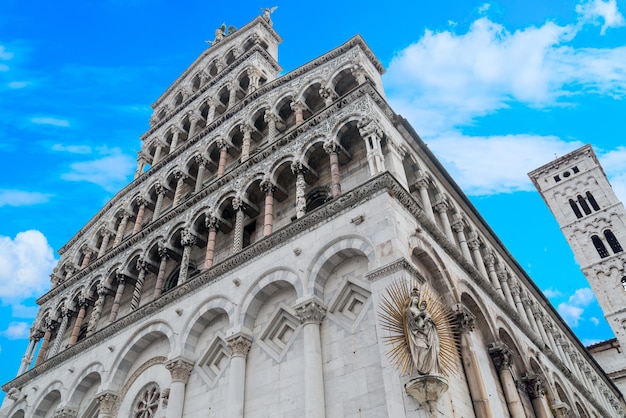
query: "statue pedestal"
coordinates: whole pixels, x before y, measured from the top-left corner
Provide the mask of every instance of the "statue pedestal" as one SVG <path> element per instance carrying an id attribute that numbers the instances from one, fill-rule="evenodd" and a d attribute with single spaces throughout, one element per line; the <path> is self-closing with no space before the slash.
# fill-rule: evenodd
<path id="1" fill-rule="evenodd" d="M 447 379 L 438 375 L 423 375 L 409 380 L 405 385 L 406 392 L 424 407 L 429 417 L 435 417 L 437 412 L 437 403 L 442 394 L 448 390 L 448 386 Z"/>

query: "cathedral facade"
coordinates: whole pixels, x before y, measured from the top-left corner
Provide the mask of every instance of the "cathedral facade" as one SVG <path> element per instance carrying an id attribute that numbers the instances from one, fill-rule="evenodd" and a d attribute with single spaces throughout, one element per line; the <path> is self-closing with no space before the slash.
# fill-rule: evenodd
<path id="1" fill-rule="evenodd" d="M 281 38 L 273 29 L 269 10 L 240 29 L 219 27 L 214 41 L 153 105 L 154 111 L 140 151 L 135 179 L 106 204 L 61 250 L 51 289 L 37 301 L 40 307 L 17 377 L 2 386 L 7 395 L 0 411 L 0 417 L 308 417 L 624 417 L 624 398 L 524 271 L 512 257 L 410 125 L 387 105 L 381 81 L 383 66 L 359 36 L 280 78 L 277 51 Z M 398 336 L 389 329 L 390 317 L 397 322 Z"/>

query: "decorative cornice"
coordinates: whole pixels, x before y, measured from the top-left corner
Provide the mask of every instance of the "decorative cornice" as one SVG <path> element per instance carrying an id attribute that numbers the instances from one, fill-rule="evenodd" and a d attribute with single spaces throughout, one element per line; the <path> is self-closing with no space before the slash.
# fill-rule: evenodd
<path id="1" fill-rule="evenodd" d="M 415 267 L 414 267 L 406 258 L 402 257 L 386 265 L 373 270 L 364 274 L 364 276 L 367 280 L 372 282 L 380 279 L 396 272 L 404 270 L 408 272 L 412 276 L 417 279 L 422 284 L 425 280 Z"/>

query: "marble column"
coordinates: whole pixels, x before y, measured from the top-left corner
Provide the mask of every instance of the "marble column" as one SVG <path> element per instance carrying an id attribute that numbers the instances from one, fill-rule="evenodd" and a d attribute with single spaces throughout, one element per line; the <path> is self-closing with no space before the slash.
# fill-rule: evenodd
<path id="1" fill-rule="evenodd" d="M 100 319 L 101 312 L 103 307 L 108 290 L 101 282 L 97 286 L 97 298 L 96 300 L 88 322 L 87 333 L 87 337 L 93 335 L 96 331 L 97 326 Z"/>
<path id="2" fill-rule="evenodd" d="M 465 224 L 460 215 L 456 214 L 453 216 L 454 221 L 451 226 L 451 227 L 456 234 L 462 254 L 469 263 L 473 263 L 469 249 L 465 233 Z"/>
<path id="3" fill-rule="evenodd" d="M 493 418 L 493 413 L 490 404 L 489 396 L 485 387 L 480 364 L 470 334 L 474 330 L 475 322 L 474 316 L 465 308 L 461 307 L 457 313 L 457 322 L 461 337 L 461 352 L 462 362 L 476 416 L 478 418 Z"/>
<path id="4" fill-rule="evenodd" d="M 192 138 L 195 134 L 197 129 L 197 123 L 198 123 L 200 119 L 199 118 L 195 113 L 191 112 L 190 111 L 189 120 L 190 125 L 188 135 L 188 140 Z"/>
<path id="5" fill-rule="evenodd" d="M 91 248 L 86 248 L 83 252 L 83 259 L 81 264 L 80 269 L 87 267 L 91 260 L 92 255 L 94 254 L 94 250 L 90 249 Z"/>
<path id="6" fill-rule="evenodd" d="M 167 248 L 164 243 L 158 243 L 158 254 L 160 258 L 160 262 L 153 297 L 155 299 L 159 297 L 162 293 L 163 289 L 167 260 L 169 256 Z"/>
<path id="7" fill-rule="evenodd" d="M 206 102 L 209 107 L 206 120 L 207 120 L 207 125 L 215 119 L 215 114 L 217 106 L 217 104 L 215 100 L 210 99 Z"/>
<path id="8" fill-rule="evenodd" d="M 319 90 L 320 97 L 323 99 L 326 107 L 331 106 L 332 104 L 338 97 L 337 93 L 329 86 L 327 85 L 323 85 Z"/>
<path id="9" fill-rule="evenodd" d="M 419 169 L 416 184 L 419 191 L 421 201 L 424 209 L 430 220 L 434 222 L 435 220 L 433 209 L 429 194 L 430 182 L 424 174 Z"/>
<path id="10" fill-rule="evenodd" d="M 543 380 L 539 375 L 533 374 L 526 374 L 522 380 L 525 384 L 526 390 L 530 397 L 535 415 L 538 418 L 552 418 L 552 414 L 548 406 L 545 396 L 544 384 Z"/>
<path id="11" fill-rule="evenodd" d="M 233 234 L 233 241 L 232 254 L 237 253 L 243 249 L 243 224 L 245 215 L 244 210 L 245 206 L 241 198 L 235 198 L 232 202 L 232 206 L 235 211 L 235 222 Z"/>
<path id="12" fill-rule="evenodd" d="M 35 363 L 35 367 L 42 363 L 46 358 L 47 353 L 52 333 L 56 326 L 55 322 L 48 318 L 46 321 L 44 331 L 43 340 L 36 359 Z"/>
<path id="13" fill-rule="evenodd" d="M 251 125 L 247 124 L 242 124 L 239 128 L 243 135 L 242 144 L 241 158 L 241 162 L 245 162 L 249 158 L 250 154 L 252 140 L 251 139 L 251 134 L 253 129 Z"/>
<path id="14" fill-rule="evenodd" d="M 124 211 L 121 216 L 121 220 L 119 224 L 117 229 L 116 234 L 113 245 L 113 247 L 115 247 L 120 244 L 123 239 L 127 223 L 130 216 L 130 214 Z"/>
<path id="15" fill-rule="evenodd" d="M 205 258 L 204 269 L 211 268 L 214 262 L 214 257 L 216 240 L 216 236 L 218 228 L 218 221 L 216 217 L 212 216 L 206 216 L 205 220 L 205 224 L 208 230 L 208 234 Z"/>
<path id="16" fill-rule="evenodd" d="M 180 130 L 177 126 L 172 125 L 170 129 L 172 133 L 172 140 L 170 146 L 170 148 L 172 151 L 177 148 L 178 143 L 180 136 L 181 131 Z"/>
<path id="17" fill-rule="evenodd" d="M 134 286 L 130 309 L 133 310 L 137 309 L 139 306 L 143 290 L 143 287 L 148 266 L 148 264 L 143 256 L 140 256 L 137 260 L 136 264 L 136 268 L 138 272 L 137 279 Z"/>
<path id="18" fill-rule="evenodd" d="M 51 349 L 49 358 L 56 355 L 59 351 L 65 333 L 72 313 L 67 307 L 63 307 L 61 311 L 61 320 L 58 331 Z"/>
<path id="19" fill-rule="evenodd" d="M 137 168 L 134 174 L 134 179 L 138 178 L 144 172 L 147 162 L 143 155 L 140 155 L 137 160 Z"/>
<path id="20" fill-rule="evenodd" d="M 152 220 L 156 220 L 159 216 L 162 208 L 164 195 L 165 195 L 167 190 L 166 189 L 161 183 L 157 182 L 155 185 L 155 191 L 157 195 L 157 200 L 155 204 L 155 207 Z"/>
<path id="21" fill-rule="evenodd" d="M 176 171 L 174 175 L 177 180 L 176 186 L 173 199 L 172 206 L 173 207 L 177 207 L 180 202 L 183 191 L 184 185 L 184 183 L 187 178 L 187 176 L 183 171 L 179 170 L 180 171 Z"/>
<path id="22" fill-rule="evenodd" d="M 121 302 L 122 297 L 125 289 L 126 277 L 123 273 L 117 271 L 116 275 L 117 281 L 117 287 L 113 303 L 109 317 L 109 323 L 114 322 L 117 318 Z"/>
<path id="23" fill-rule="evenodd" d="M 532 305 L 531 297 L 528 292 L 523 292 L 521 299 L 522 303 L 526 312 L 526 315 L 528 319 L 532 329 L 539 335 L 538 325 L 537 324 L 534 316 L 532 310 Z"/>
<path id="24" fill-rule="evenodd" d="M 442 198 L 438 198 L 434 206 L 439 215 L 443 230 L 445 234 L 451 242 L 455 242 L 450 223 L 447 212 L 449 208 L 447 201 Z"/>
<path id="25" fill-rule="evenodd" d="M 192 247 L 196 242 L 196 238 L 187 227 L 181 231 L 181 244 L 183 247 L 183 253 L 181 261 L 179 277 L 178 282 L 179 285 L 184 283 L 187 281 L 188 275 L 190 256 L 191 251 Z"/>
<path id="26" fill-rule="evenodd" d="M 165 417 L 168 418 L 179 418 L 183 416 L 186 384 L 193 369 L 193 363 L 183 358 L 178 358 L 168 361 L 165 365 L 171 375 L 171 381 L 169 397 Z"/>
<path id="27" fill-rule="evenodd" d="M 492 250 L 488 250 L 484 256 L 484 260 L 487 268 L 489 280 L 494 288 L 499 294 L 503 295 L 495 268 L 496 258 Z"/>
<path id="28" fill-rule="evenodd" d="M 218 163 L 217 177 L 219 177 L 223 176 L 225 172 L 228 152 L 228 146 L 225 140 L 222 139 L 218 140 L 217 145 L 220 150 L 219 162 Z"/>
<path id="29" fill-rule="evenodd" d="M 138 206 L 138 211 L 133 228 L 132 234 L 133 233 L 134 234 L 138 233 L 141 229 L 143 222 L 144 214 L 147 201 L 143 197 L 139 196 L 136 199 L 136 203 Z"/>
<path id="30" fill-rule="evenodd" d="M 544 318 L 544 327 L 546 330 L 547 335 L 550 348 L 554 351 L 556 351 L 556 343 L 554 337 L 554 333 L 555 329 L 554 325 L 547 316 L 545 317 Z"/>
<path id="31" fill-rule="evenodd" d="M 325 418 L 324 384 L 322 350 L 320 332 L 320 326 L 326 311 L 322 305 L 316 301 L 312 300 L 299 305 L 296 309 L 297 315 L 303 325 L 304 343 L 304 378 L 305 400 L 305 418 Z"/>
<path id="32" fill-rule="evenodd" d="M 155 154 L 154 155 L 152 159 L 151 166 L 154 167 L 158 162 L 161 158 L 162 148 L 163 150 L 163 145 L 159 142 L 156 146 Z"/>
<path id="33" fill-rule="evenodd" d="M 385 170 L 384 159 L 383 152 L 382 154 L 381 140 L 383 136 L 383 131 L 371 118 L 363 118 L 357 125 L 360 133 L 365 142 L 366 148 L 366 156 L 368 163 L 371 177 Z"/>
<path id="34" fill-rule="evenodd" d="M 263 233 L 265 237 L 271 234 L 273 229 L 273 221 L 274 215 L 273 211 L 274 199 L 273 194 L 276 188 L 271 182 L 266 180 L 261 183 L 261 190 L 265 193 L 264 212 L 264 224 Z"/>
<path id="35" fill-rule="evenodd" d="M 300 101 L 293 101 L 290 105 L 291 109 L 295 112 L 295 126 L 298 126 L 302 124 L 304 120 L 303 113 L 305 109 L 305 104 Z"/>
<path id="36" fill-rule="evenodd" d="M 81 328 L 85 318 L 86 312 L 88 305 L 86 298 L 80 295 L 78 302 L 78 306 L 79 308 L 76 320 L 74 324 L 68 345 L 68 348 L 71 347 L 77 343 Z"/>
<path id="37" fill-rule="evenodd" d="M 473 258 L 474 265 L 475 265 L 482 275 L 484 277 L 488 279 L 489 278 L 482 255 L 480 249 L 481 243 L 476 233 L 472 232 L 468 241 L 468 246 L 471 251 Z"/>
<path id="38" fill-rule="evenodd" d="M 65 276 L 64 280 L 66 281 L 70 279 L 73 274 L 79 269 L 69 261 L 65 266 Z"/>
<path id="39" fill-rule="evenodd" d="M 537 309 L 533 314 L 535 318 L 536 322 L 538 326 L 539 332 L 545 345 L 545 346 L 549 348 L 548 342 L 548 338 L 546 332 L 546 331 L 543 325 L 543 319 L 542 321 L 543 314 L 540 310 L 540 308 L 537 308 Z"/>
<path id="40" fill-rule="evenodd" d="M 114 411 L 114 407 L 118 399 L 118 395 L 112 392 L 107 391 L 96 395 L 97 400 L 99 405 L 98 418 L 115 418 Z"/>
<path id="41" fill-rule="evenodd" d="M 227 400 L 228 418 L 243 418 L 244 414 L 245 391 L 246 369 L 246 359 L 251 347 L 252 342 L 250 338 L 242 334 L 236 334 L 228 339 L 227 342 L 231 350 L 230 371 Z"/>
<path id="42" fill-rule="evenodd" d="M 206 170 L 206 166 L 208 162 L 206 158 L 199 154 L 194 156 L 195 160 L 198 165 L 198 171 L 195 184 L 194 193 L 198 193 L 202 188 L 204 180 Z"/>
<path id="43" fill-rule="evenodd" d="M 261 76 L 261 73 L 258 69 L 254 68 L 248 68 L 247 73 L 249 78 L 249 82 L 248 89 L 247 93 L 250 94 L 257 90 L 258 89 Z"/>
<path id="44" fill-rule="evenodd" d="M 508 272 L 504 269 L 501 264 L 501 269 L 496 273 L 503 293 L 506 301 L 513 307 L 515 307 L 515 304 L 513 300 L 509 286 L 509 281 L 508 283 L 509 276 Z"/>
<path id="45" fill-rule="evenodd" d="M 490 345 L 489 350 L 490 355 L 498 372 L 507 405 L 512 418 L 524 418 L 526 417 L 511 369 L 512 359 L 513 353 L 511 349 L 501 342 L 497 342 Z"/>
<path id="46" fill-rule="evenodd" d="M 339 149 L 339 144 L 335 141 L 331 140 L 324 143 L 323 147 L 326 152 L 329 156 L 330 161 L 331 181 L 331 186 L 332 194 L 333 198 L 338 198 L 341 194 L 341 187 L 339 165 L 338 155 Z"/>
<path id="47" fill-rule="evenodd" d="M 232 108 L 236 102 L 237 98 L 237 94 L 238 86 L 236 81 L 232 81 L 229 87 L 229 90 L 228 109 Z"/>
<path id="48" fill-rule="evenodd" d="M 268 143 L 272 143 L 276 140 L 277 136 L 277 129 L 276 125 L 278 121 L 278 116 L 268 109 L 264 114 L 264 120 L 268 125 Z"/>
<path id="49" fill-rule="evenodd" d="M 554 417 L 557 418 L 569 418 L 570 416 L 570 409 L 566 402 L 560 401 L 552 404 L 551 407 L 552 411 L 554 411 Z"/>
<path id="50" fill-rule="evenodd" d="M 35 328 L 31 328 L 30 336 L 29 340 L 29 344 L 21 361 L 20 367 L 18 370 L 17 377 L 27 371 L 32 361 L 35 349 L 37 344 L 44 334 Z"/>
<path id="51" fill-rule="evenodd" d="M 517 311 L 519 315 L 523 322 L 528 323 L 530 322 L 528 318 L 520 297 L 521 289 L 520 285 L 516 282 L 514 278 L 511 278 L 510 288 L 514 303 Z"/>
<path id="52" fill-rule="evenodd" d="M 306 202 L 305 191 L 306 183 L 304 178 L 305 168 L 303 164 L 299 162 L 294 162 L 291 166 L 292 171 L 296 176 L 296 218 L 300 218 L 306 214 Z"/>

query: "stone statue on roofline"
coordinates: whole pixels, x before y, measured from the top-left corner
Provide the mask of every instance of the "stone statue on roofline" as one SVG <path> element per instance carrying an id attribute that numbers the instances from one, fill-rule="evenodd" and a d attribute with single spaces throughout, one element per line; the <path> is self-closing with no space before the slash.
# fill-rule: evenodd
<path id="1" fill-rule="evenodd" d="M 235 26 L 231 25 L 227 27 L 225 23 L 222 24 L 222 25 L 215 30 L 215 38 L 213 41 L 207 40 L 206 42 L 210 44 L 212 46 L 218 43 L 223 40 L 226 36 L 233 34 L 237 29 Z"/>
<path id="2" fill-rule="evenodd" d="M 279 6 L 273 6 L 275 7 L 267 8 L 261 8 L 262 12 L 262 16 L 264 20 L 266 20 L 269 24 L 271 27 L 273 24 L 273 23 L 270 16 L 273 12 L 275 12 L 278 7 Z"/>

